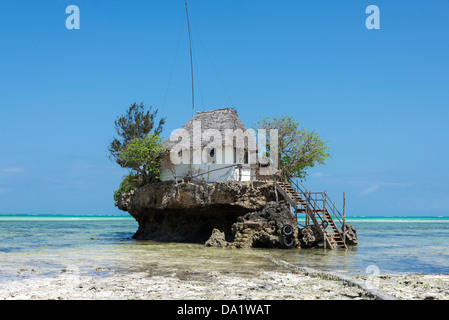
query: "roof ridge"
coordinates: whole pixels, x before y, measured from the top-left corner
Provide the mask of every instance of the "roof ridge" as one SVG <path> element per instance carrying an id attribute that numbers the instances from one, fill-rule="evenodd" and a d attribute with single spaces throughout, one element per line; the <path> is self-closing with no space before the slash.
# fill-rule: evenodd
<path id="1" fill-rule="evenodd" d="M 181 129 L 185 130 L 190 136 L 189 138 L 200 138 L 202 140 L 202 133 L 200 137 L 195 137 L 193 133 L 194 128 L 198 128 L 196 123 L 200 123 L 201 133 L 205 132 L 210 129 L 215 129 L 219 131 L 221 135 L 223 146 L 229 145 L 229 141 L 226 138 L 226 130 L 230 129 L 234 132 L 239 129 L 246 133 L 247 129 L 241 120 L 237 112 L 234 108 L 223 108 L 214 110 L 199 112 L 192 118 L 188 122 L 183 125 Z M 169 148 L 179 141 L 173 141 L 169 138 L 164 141 L 164 145 Z M 201 140 L 201 146 L 203 147 L 211 141 Z M 193 140 L 190 140 L 191 148 L 193 145 Z"/>
<path id="2" fill-rule="evenodd" d="M 205 113 L 220 111 L 228 110 L 231 111 L 238 113 L 237 112 L 235 109 L 236 108 L 220 108 L 219 109 L 211 110 L 203 111 L 199 111 L 195 112 L 198 114 Z"/>

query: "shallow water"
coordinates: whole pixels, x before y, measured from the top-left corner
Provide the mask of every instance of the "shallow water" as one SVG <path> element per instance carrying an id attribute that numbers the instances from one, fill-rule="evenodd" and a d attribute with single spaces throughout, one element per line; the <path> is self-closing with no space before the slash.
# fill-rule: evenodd
<path id="1" fill-rule="evenodd" d="M 250 277 L 258 270 L 274 270 L 278 268 L 271 260 L 284 260 L 300 266 L 357 274 L 363 274 L 374 267 L 381 274 L 425 273 L 430 274 L 449 274 L 449 218 L 351 218 L 347 222 L 356 226 L 360 244 L 347 250 L 297 249 L 289 250 L 257 249 L 227 249 L 207 248 L 203 245 L 193 244 L 160 243 L 149 241 L 130 240 L 137 227 L 135 220 L 129 217 L 81 216 L 0 216 L 0 282 L 30 276 L 52 276 L 68 271 L 100 277 L 106 276 L 110 273 L 145 272 L 148 276 L 173 274 L 182 279 L 201 278 L 205 273 L 216 272 L 224 274 L 237 274 Z"/>
<path id="2" fill-rule="evenodd" d="M 376 217 L 374 218 L 348 218 L 348 223 L 354 225 L 357 229 L 359 245 L 352 247 L 348 250 L 299 250 L 293 259 L 286 254 L 285 260 L 295 263 L 301 266 L 315 267 L 320 269 L 347 272 L 354 274 L 363 274 L 374 265 L 381 274 L 406 274 L 410 273 L 449 274 L 449 218 L 413 218 L 409 217 L 389 218 Z"/>

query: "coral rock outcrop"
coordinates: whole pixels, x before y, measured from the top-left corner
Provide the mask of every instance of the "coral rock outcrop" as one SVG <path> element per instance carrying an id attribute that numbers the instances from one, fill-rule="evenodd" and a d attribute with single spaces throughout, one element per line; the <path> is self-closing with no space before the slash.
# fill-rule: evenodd
<path id="1" fill-rule="evenodd" d="M 118 208 L 129 213 L 135 218 L 139 226 L 134 238 L 140 240 L 170 241 L 177 242 L 194 242 L 205 243 L 210 236 L 213 229 L 217 229 L 225 233 L 226 241 L 232 241 L 232 224 L 236 222 L 238 217 L 250 212 L 261 211 L 268 202 L 275 201 L 276 197 L 273 184 L 268 182 L 254 182 L 220 181 L 215 183 L 206 183 L 190 182 L 184 183 L 164 182 L 150 184 L 120 196 L 116 204 Z"/>
<path id="2" fill-rule="evenodd" d="M 288 207 L 283 204 L 278 204 L 275 202 L 270 202 L 260 211 L 246 214 L 238 218 L 237 222 L 233 224 L 232 229 L 234 237 L 234 241 L 232 245 L 238 248 L 260 247 L 267 248 L 289 248 L 299 246 L 298 237 L 298 230 L 295 219 Z M 284 227 L 288 226 L 288 231 Z"/>
<path id="3" fill-rule="evenodd" d="M 185 183 L 163 182 L 150 184 L 120 196 L 116 204 L 118 208 L 131 214 L 136 220 L 139 226 L 133 238 L 139 240 L 148 240 L 172 242 L 185 242 L 204 243 L 208 246 L 215 247 L 225 247 L 248 248 L 260 247 L 267 248 L 308 248 L 322 245 L 323 240 L 320 234 L 313 225 L 298 230 L 296 218 L 292 213 L 281 196 L 277 197 L 273 183 L 269 182 L 252 182 L 221 181 L 212 183 L 189 182 Z M 357 234 L 355 228 L 347 224 L 344 231 L 347 245 L 357 245 Z"/>

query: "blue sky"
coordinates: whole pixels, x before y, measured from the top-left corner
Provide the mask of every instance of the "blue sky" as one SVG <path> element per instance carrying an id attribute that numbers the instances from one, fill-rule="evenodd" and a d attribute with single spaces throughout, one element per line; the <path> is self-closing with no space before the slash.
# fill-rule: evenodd
<path id="1" fill-rule="evenodd" d="M 337 204 L 341 204 L 342 193 L 346 191 L 348 215 L 379 215 L 404 216 L 449 215 L 448 123 L 449 115 L 449 0 L 421 1 L 344 1 L 189 0 L 194 55 L 197 111 L 234 106 L 248 128 L 259 116 L 292 115 L 308 129 L 315 130 L 328 140 L 332 157 L 326 166 L 312 168 L 305 184 L 312 190 L 326 190 Z M 116 214 L 112 196 L 126 171 L 107 159 L 107 145 L 114 135 L 113 121 L 134 102 L 142 102 L 159 110 L 167 119 L 164 135 L 181 126 L 191 117 L 190 68 L 184 1 L 108 1 L 104 0 L 36 1 L 4 0 L 0 7 L 0 153 L 0 213 L 71 214 Z M 372 3 L 380 8 L 380 30 L 369 30 L 365 27 L 366 7 Z M 67 30 L 65 8 L 72 3 L 80 8 L 80 30 Z"/>

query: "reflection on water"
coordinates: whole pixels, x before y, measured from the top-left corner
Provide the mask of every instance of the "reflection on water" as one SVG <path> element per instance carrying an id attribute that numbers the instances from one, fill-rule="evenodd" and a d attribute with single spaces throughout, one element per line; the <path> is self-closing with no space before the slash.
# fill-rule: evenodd
<path id="1" fill-rule="evenodd" d="M 92 219 L 40 219 L 31 220 L 23 219 L 9 220 L 0 218 L 0 267 L 0 281 L 19 277 L 28 272 L 33 272 L 37 276 L 47 276 L 61 273 L 68 266 L 76 266 L 80 272 L 100 277 L 107 276 L 109 272 L 143 272 L 149 275 L 175 275 L 180 278 L 185 279 L 200 277 L 208 273 L 237 274 L 250 277 L 260 270 L 275 270 L 279 268 L 272 260 L 284 260 L 300 266 L 358 274 L 363 274 L 368 266 L 376 265 L 382 273 L 449 273 L 449 221 L 432 220 L 419 222 L 406 220 L 393 223 L 386 221 L 365 221 L 361 219 L 351 223 L 356 226 L 359 239 L 359 246 L 344 250 L 300 249 L 285 250 L 267 249 L 229 249 L 209 248 L 199 244 L 160 243 L 148 241 L 135 241 L 130 239 L 137 228 L 136 222 L 132 219 L 114 218 Z"/>

